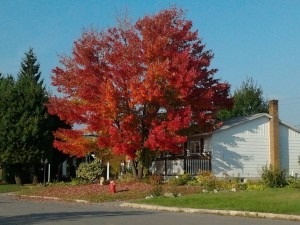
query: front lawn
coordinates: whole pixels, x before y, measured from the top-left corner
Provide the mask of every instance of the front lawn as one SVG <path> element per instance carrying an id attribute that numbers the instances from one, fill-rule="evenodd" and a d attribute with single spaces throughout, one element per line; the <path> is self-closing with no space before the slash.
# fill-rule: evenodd
<path id="1" fill-rule="evenodd" d="M 209 209 L 232 210 L 244 211 L 261 212 L 275 213 L 282 214 L 289 214 L 300 215 L 300 189 L 296 188 L 276 188 L 272 189 L 268 189 L 257 191 L 243 191 L 237 192 L 215 193 L 204 193 L 193 195 L 185 196 L 177 198 L 167 198 L 163 197 L 136 201 L 137 203 L 152 204 L 164 206 L 169 206 L 189 208 Z"/>
<path id="2" fill-rule="evenodd" d="M 212 192 L 206 193 L 201 192 L 202 188 L 198 186 L 180 186 L 174 189 L 174 186 L 162 185 L 163 188 L 162 193 L 171 192 L 181 193 L 182 197 L 161 197 L 145 199 L 145 197 L 153 194 L 154 186 L 143 182 L 134 182 L 130 183 L 116 183 L 116 193 L 110 193 L 108 185 L 91 184 L 79 185 L 72 185 L 69 183 L 51 184 L 45 187 L 41 185 L 35 186 L 29 186 L 4 185 L 0 185 L 0 192 L 20 191 L 18 193 L 22 195 L 30 195 L 46 197 L 54 197 L 66 201 L 73 201 L 77 199 L 93 202 L 120 201 L 133 201 L 137 203 L 176 207 L 207 209 L 234 210 L 241 211 L 264 212 L 272 213 L 300 215 L 300 188 L 270 188 L 262 190 L 247 190 L 235 192 L 228 191 L 216 193 Z"/>
<path id="3" fill-rule="evenodd" d="M 27 195 L 42 196 L 59 198 L 63 200 L 70 201 L 77 199 L 93 202 L 118 201 L 125 201 L 137 199 L 143 199 L 151 194 L 153 187 L 152 185 L 142 182 L 134 182 L 130 183 L 116 183 L 116 193 L 109 193 L 109 185 L 90 184 L 82 185 L 73 185 L 66 183 L 56 184 L 52 184 L 46 187 L 42 186 L 33 186 L 26 190 L 19 192 L 19 194 L 23 195 Z M 200 187 L 183 186 L 185 187 L 180 187 L 180 192 L 184 194 L 193 193 L 200 193 Z M 168 186 L 164 186 L 165 193 L 168 191 Z"/>
<path id="4" fill-rule="evenodd" d="M 16 192 L 28 189 L 28 186 L 20 186 L 13 184 L 0 184 L 0 193 L 15 192 Z"/>

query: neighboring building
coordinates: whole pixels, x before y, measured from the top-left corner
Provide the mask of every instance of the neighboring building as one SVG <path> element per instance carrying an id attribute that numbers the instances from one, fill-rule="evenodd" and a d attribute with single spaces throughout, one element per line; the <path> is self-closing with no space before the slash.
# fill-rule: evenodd
<path id="1" fill-rule="evenodd" d="M 172 175 L 181 174 L 185 172 L 196 174 L 203 170 L 211 170 L 216 176 L 221 177 L 227 176 L 234 177 L 259 177 L 263 166 L 274 165 L 280 165 L 282 169 L 285 169 L 289 175 L 293 175 L 300 174 L 300 166 L 298 162 L 300 155 L 300 130 L 285 123 L 279 120 L 278 115 L 278 100 L 271 100 L 269 103 L 269 114 L 263 113 L 250 116 L 234 118 L 224 122 L 222 127 L 209 134 L 199 134 L 188 137 L 188 141 L 181 155 L 165 156 L 156 159 L 153 164 L 152 171 L 166 175 Z"/>

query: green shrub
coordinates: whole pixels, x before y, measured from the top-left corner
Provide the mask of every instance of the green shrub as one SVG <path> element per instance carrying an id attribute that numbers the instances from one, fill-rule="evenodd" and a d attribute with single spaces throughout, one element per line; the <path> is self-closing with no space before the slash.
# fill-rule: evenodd
<path id="1" fill-rule="evenodd" d="M 246 186 L 246 190 L 254 190 L 258 191 L 259 190 L 263 190 L 267 188 L 267 186 L 265 184 L 262 180 L 258 180 L 256 181 L 248 179 L 246 183 L 245 184 Z"/>
<path id="2" fill-rule="evenodd" d="M 163 192 L 163 190 L 162 185 L 158 184 L 156 186 L 155 184 L 150 192 L 152 196 L 157 197 L 161 196 Z"/>
<path id="3" fill-rule="evenodd" d="M 126 183 L 131 183 L 135 181 L 136 180 L 131 172 L 128 172 L 126 173 L 121 176 L 119 180 L 121 181 L 119 182 Z"/>
<path id="4" fill-rule="evenodd" d="M 222 179 L 216 179 L 216 189 L 225 190 L 231 190 L 232 188 L 236 188 L 238 187 L 238 183 L 234 180 Z"/>
<path id="5" fill-rule="evenodd" d="M 197 180 L 195 179 L 191 180 L 190 179 L 187 183 L 188 186 L 199 186 L 199 184 Z"/>
<path id="6" fill-rule="evenodd" d="M 81 180 L 80 180 L 76 178 L 72 178 L 70 184 L 74 186 L 78 185 L 82 183 Z"/>
<path id="7" fill-rule="evenodd" d="M 247 184 L 246 187 L 247 190 L 253 190 L 257 191 L 266 189 L 266 185 L 262 184 Z"/>
<path id="8" fill-rule="evenodd" d="M 85 182 L 93 182 L 98 178 L 101 176 L 103 169 L 101 166 L 101 161 L 96 159 L 90 163 L 81 163 L 77 169 L 76 172 L 76 176 L 80 181 Z"/>
<path id="9" fill-rule="evenodd" d="M 300 180 L 297 180 L 295 177 L 291 176 L 287 179 L 288 185 L 288 187 L 291 188 L 300 188 Z"/>
<path id="10" fill-rule="evenodd" d="M 174 177 L 172 179 L 171 177 L 168 181 L 168 184 L 172 186 L 178 186 L 182 185 L 180 180 L 178 178 Z"/>
<path id="11" fill-rule="evenodd" d="M 274 188 L 275 187 L 283 187 L 287 185 L 286 173 L 284 169 L 283 171 L 279 166 L 274 166 L 270 165 L 269 167 L 266 166 L 262 168 L 262 172 L 261 176 L 263 181 L 264 181 L 264 184 L 268 187 Z"/>
<path id="12" fill-rule="evenodd" d="M 212 172 L 208 171 L 202 171 L 196 178 L 197 181 L 200 185 L 201 186 L 209 191 L 213 191 L 213 190 L 218 188 L 218 181 L 214 174 Z"/>
<path id="13" fill-rule="evenodd" d="M 186 185 L 189 181 L 194 180 L 195 180 L 194 177 L 193 177 L 189 174 L 188 173 L 184 173 L 184 174 L 178 176 L 178 178 L 180 182 L 181 185 Z"/>
<path id="14" fill-rule="evenodd" d="M 180 175 L 176 177 L 170 179 L 169 182 L 170 185 L 175 185 L 182 186 L 188 184 L 189 181 L 195 180 L 190 174 L 186 173 L 181 175 Z"/>

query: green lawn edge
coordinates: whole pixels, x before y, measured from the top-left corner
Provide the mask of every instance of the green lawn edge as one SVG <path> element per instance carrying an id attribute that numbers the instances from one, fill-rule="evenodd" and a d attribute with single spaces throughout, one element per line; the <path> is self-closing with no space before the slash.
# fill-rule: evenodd
<path id="1" fill-rule="evenodd" d="M 0 184 L 0 193 L 4 193 L 19 192 L 25 190 L 26 190 L 30 187 L 28 185 L 24 185 L 8 184 Z"/>
<path id="2" fill-rule="evenodd" d="M 162 206 L 187 208 L 221 210 L 229 210 L 244 211 L 268 213 L 297 215 L 300 215 L 300 189 L 279 188 L 277 189 L 269 189 L 257 191 L 225 192 L 227 193 L 204 193 L 171 198 L 163 197 L 131 201 L 137 203 Z"/>

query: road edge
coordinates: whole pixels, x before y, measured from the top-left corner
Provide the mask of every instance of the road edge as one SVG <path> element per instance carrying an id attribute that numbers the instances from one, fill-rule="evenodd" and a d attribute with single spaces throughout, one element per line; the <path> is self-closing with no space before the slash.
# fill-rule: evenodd
<path id="1" fill-rule="evenodd" d="M 237 216 L 250 217 L 259 218 L 278 219 L 285 220 L 300 221 L 300 216 L 296 215 L 279 214 L 269 213 L 254 212 L 246 211 L 224 210 L 220 210 L 198 209 L 190 208 L 170 207 L 154 205 L 150 205 L 133 203 L 123 203 L 118 206 L 122 207 L 126 207 L 144 209 L 160 211 L 180 212 L 189 213 L 198 213 L 211 214 L 220 215 Z"/>

